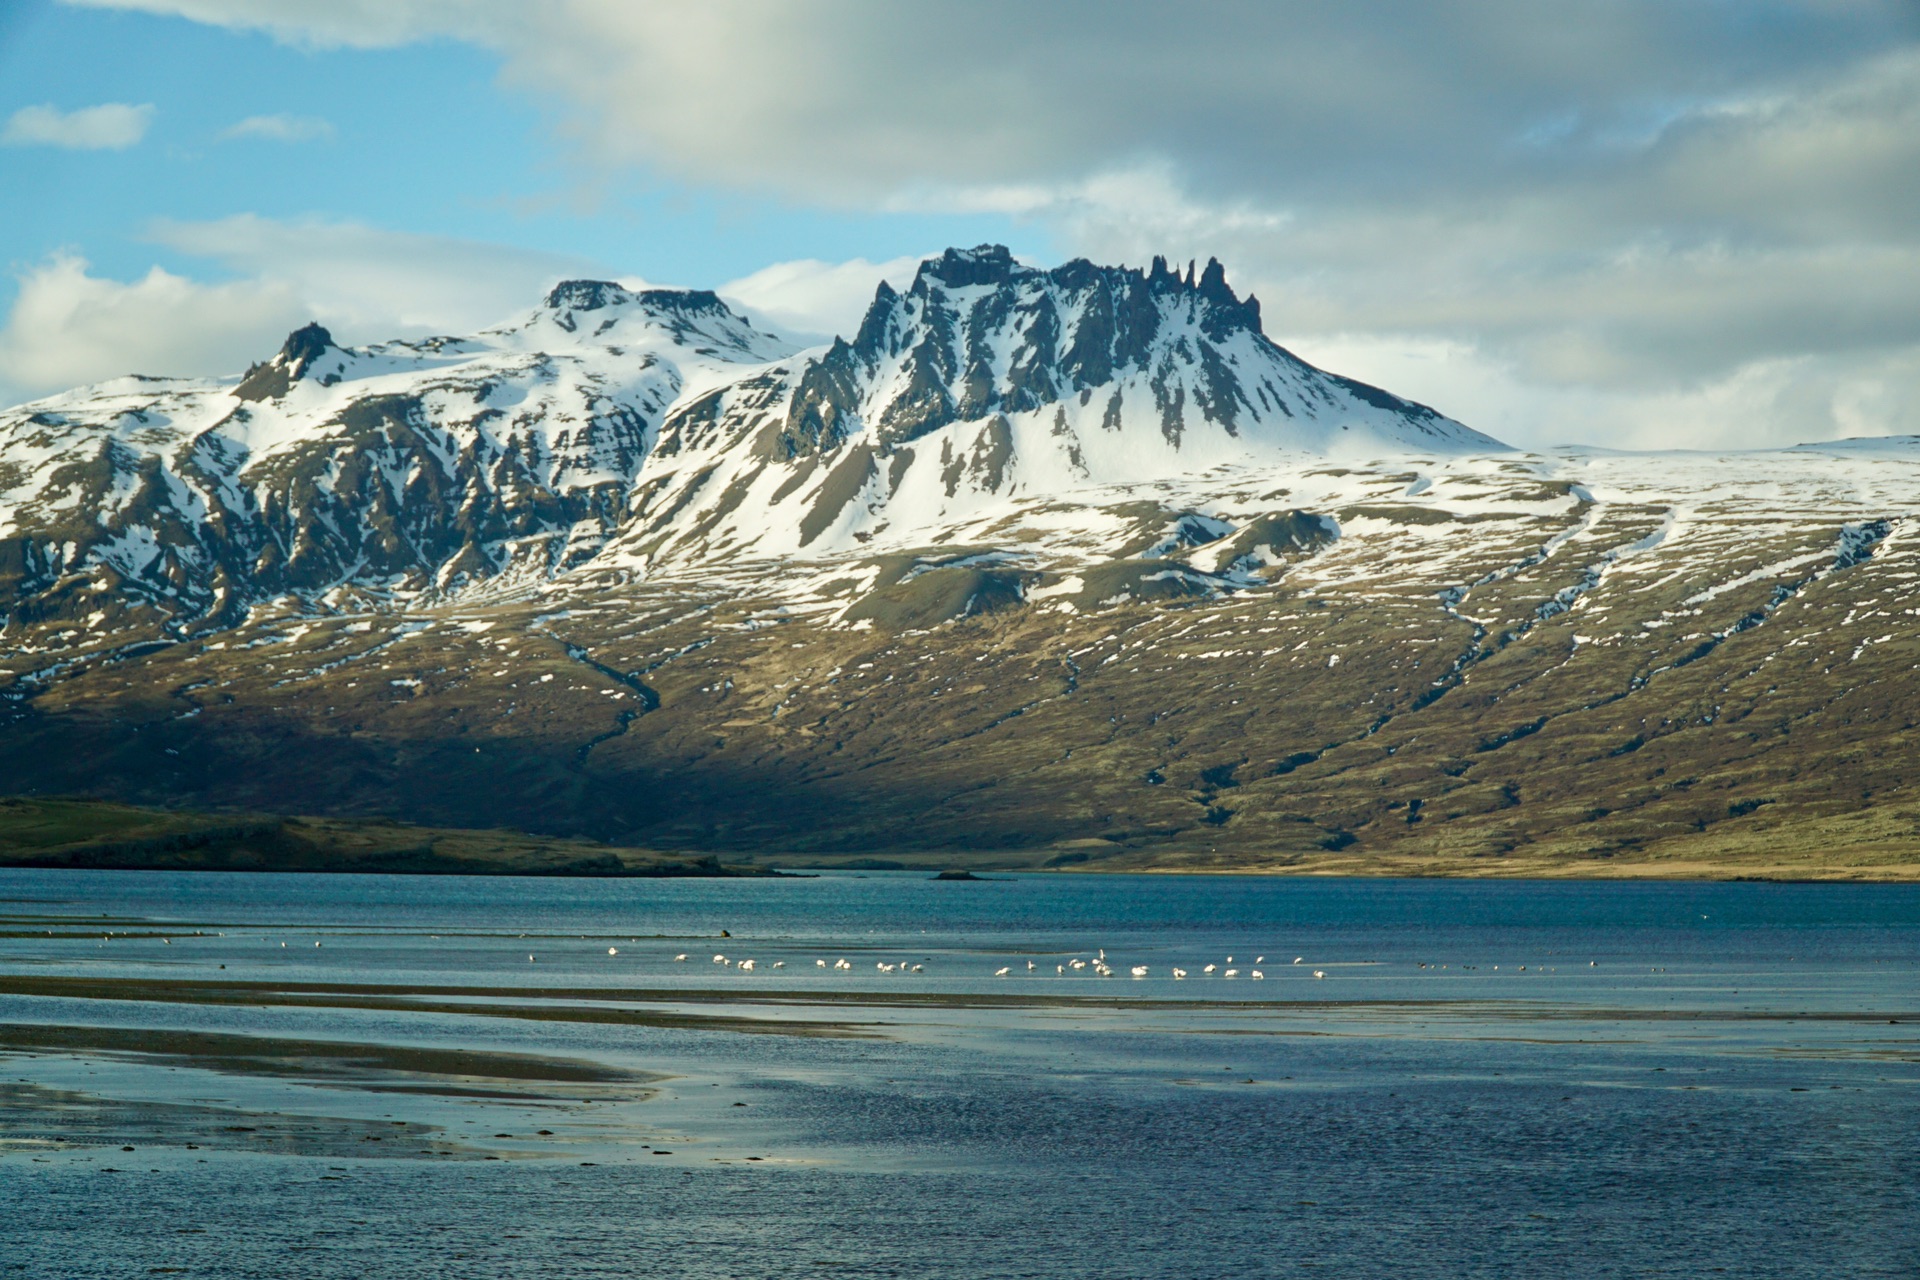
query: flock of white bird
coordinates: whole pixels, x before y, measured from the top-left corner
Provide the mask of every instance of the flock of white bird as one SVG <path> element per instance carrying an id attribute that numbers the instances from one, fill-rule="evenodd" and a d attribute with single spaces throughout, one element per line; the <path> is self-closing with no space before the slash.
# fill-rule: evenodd
<path id="1" fill-rule="evenodd" d="M 1113 977 L 1116 971 L 1108 962 L 1104 949 L 1098 949 L 1094 958 L 1075 957 L 1055 965 L 1056 976 L 1076 974 L 1089 969 L 1098 977 Z M 1224 964 L 1208 963 L 1200 969 L 1200 976 L 1234 979 L 1243 975 L 1233 956 L 1226 956 Z M 713 964 L 747 973 L 755 972 L 759 965 L 755 959 L 735 959 L 717 952 L 712 958 Z M 923 973 L 924 963 L 877 961 L 875 967 L 881 973 Z M 830 961 L 818 957 L 814 963 L 817 968 L 846 972 L 855 968 L 850 961 L 843 957 Z M 1267 975 L 1257 966 L 1266 963 L 1262 954 L 1247 968 L 1245 976 L 1252 980 L 1263 980 Z M 1129 971 L 1132 979 L 1146 979 L 1152 974 L 1151 966 L 1131 965 Z M 1185 980 L 1191 975 L 1189 969 L 1173 966 L 1170 970 L 1173 980 Z M 1041 967 L 1032 959 L 1024 962 L 1027 973 L 1041 973 Z M 1005 978 L 1013 972 L 1013 965 L 996 969 L 995 976 Z M 1313 969 L 1310 975 L 1315 979 L 1325 979 L 1325 970 Z M 673 956 L 674 962 L 688 962 L 688 952 Z M 777 970 L 785 967 L 785 961 L 774 961 L 768 968 Z M 1304 957 L 1296 957 L 1291 964 L 1298 966 L 1305 963 Z M 609 947 L 608 955 L 618 955 L 617 949 Z"/>
<path id="2" fill-rule="evenodd" d="M 1055 966 L 1056 976 L 1064 976 L 1091 968 L 1098 977 L 1112 977 L 1116 971 L 1107 963 L 1106 954 L 1102 948 L 1092 960 L 1076 957 Z M 1241 977 L 1241 969 L 1234 967 L 1234 956 L 1226 956 L 1224 964 L 1206 963 L 1200 971 L 1202 978 L 1217 976 L 1227 980 Z M 1266 956 L 1256 957 L 1245 973 L 1250 980 L 1264 980 L 1266 974 L 1256 965 L 1265 964 Z M 1147 979 L 1152 971 L 1149 965 L 1132 965 L 1128 971 L 1133 979 Z M 1185 980 L 1191 975 L 1189 969 L 1173 966 L 1169 969 L 1174 980 Z M 995 970 L 996 977 L 1007 977 L 1012 971 L 1012 965 Z M 1311 972 L 1314 979 L 1325 979 L 1325 970 L 1315 969 Z M 1030 959 L 1026 964 L 1027 972 L 1035 972 L 1039 967 Z M 1299 966 L 1305 963 L 1304 957 L 1296 957 L 1292 963 Z"/>
<path id="3" fill-rule="evenodd" d="M 712 958 L 712 963 L 719 966 L 733 968 L 741 972 L 753 973 L 760 967 L 754 958 L 736 959 L 717 952 Z M 876 962 L 876 970 L 885 973 L 924 973 L 924 965 L 903 960 L 894 963 Z M 836 971 L 851 971 L 855 966 L 843 957 L 830 962 L 823 958 L 814 960 L 816 967 Z M 766 967 L 776 971 L 785 968 L 786 961 L 775 961 Z M 672 958 L 676 962 L 686 962 L 690 959 L 688 953 L 679 953 Z M 611 947 L 608 954 L 617 954 Z"/>

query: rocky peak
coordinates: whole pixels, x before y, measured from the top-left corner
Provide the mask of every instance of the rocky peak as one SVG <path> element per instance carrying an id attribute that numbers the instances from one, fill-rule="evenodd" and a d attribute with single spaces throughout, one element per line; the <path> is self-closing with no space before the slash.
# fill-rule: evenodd
<path id="1" fill-rule="evenodd" d="M 664 332 L 676 342 L 706 354 L 728 358 L 767 358 L 769 352 L 784 354 L 790 348 L 760 332 L 710 290 L 655 288 L 633 290 L 611 281 L 571 280 L 554 285 L 530 321 L 541 332 L 551 326 L 585 340 L 618 345 L 636 340 L 647 329 Z"/>
<path id="2" fill-rule="evenodd" d="M 312 366 L 329 352 L 339 350 L 328 330 L 317 323 L 310 322 L 289 335 L 278 354 L 268 362 L 252 365 L 233 393 L 239 399 L 258 401 L 283 397 L 294 383 L 300 380 Z"/>
<path id="3" fill-rule="evenodd" d="M 863 423 L 877 428 L 881 447 L 904 443 L 953 421 L 1034 410 L 1108 385 L 1117 377 L 1164 369 L 1169 358 L 1201 368 L 1223 419 L 1232 423 L 1235 394 L 1220 353 L 1186 346 L 1185 333 L 1208 349 L 1245 338 L 1280 362 L 1292 360 L 1263 337 L 1258 300 L 1238 298 L 1217 258 L 1181 272 L 1157 256 L 1148 269 L 1100 266 L 1081 258 L 1047 270 L 1019 264 L 1005 245 L 952 249 L 923 262 L 905 295 L 882 282 L 852 342 L 838 340 L 803 372 L 788 434 L 797 447 L 830 446 Z M 884 404 L 869 399 L 881 385 L 893 389 Z"/>
<path id="4" fill-rule="evenodd" d="M 918 269 L 913 289 L 922 293 L 930 282 L 953 288 L 961 288 L 980 285 L 1005 285 L 1019 273 L 1034 274 L 1032 270 L 1016 263 L 1006 246 L 986 244 L 970 249 L 950 248 L 938 257 L 925 260 Z"/>
<path id="5" fill-rule="evenodd" d="M 548 292 L 543 304 L 547 309 L 557 311 L 591 311 L 634 300 L 634 294 L 616 282 L 577 279 L 561 281 Z"/>

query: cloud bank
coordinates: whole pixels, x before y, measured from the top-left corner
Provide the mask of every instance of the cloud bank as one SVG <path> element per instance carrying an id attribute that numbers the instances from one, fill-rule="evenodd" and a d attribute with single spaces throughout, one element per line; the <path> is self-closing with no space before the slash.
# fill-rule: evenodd
<path id="1" fill-rule="evenodd" d="M 428 334 L 472 332 L 536 305 L 548 287 L 563 277 L 607 274 L 593 262 L 441 237 L 410 235 L 341 222 L 285 221 L 244 215 L 207 222 L 160 222 L 150 230 L 153 242 L 205 261 L 236 278 L 209 284 L 155 267 L 139 280 L 119 281 L 94 275 L 84 258 L 60 254 L 20 276 L 18 298 L 0 334 L 0 400 L 10 403 L 127 373 L 175 376 L 230 375 L 271 354 L 286 331 L 316 319 L 349 344 Z"/>
<path id="2" fill-rule="evenodd" d="M 1064 252 L 1139 262 L 1154 253 L 1224 259 L 1237 285 L 1258 290 L 1274 333 L 1417 370 L 1452 351 L 1460 400 L 1441 407 L 1493 430 L 1492 417 L 1553 416 L 1520 433 L 1529 442 L 1587 432 L 1758 444 L 1857 430 L 1911 429 L 1920 360 L 1920 50 L 1920 11 L 1907 0 L 1570 0 L 1546 14 L 1524 0 L 1355 0 L 1341 5 L 1224 0 L 1179 9 L 1122 0 L 928 0 L 908 6 L 881 0 L 559 0 L 537 7 L 492 0 L 83 0 L 163 12 L 315 47 L 378 47 L 451 37 L 497 51 L 505 84 L 558 105 L 579 158 L 831 208 L 1015 213 L 1048 227 Z"/>

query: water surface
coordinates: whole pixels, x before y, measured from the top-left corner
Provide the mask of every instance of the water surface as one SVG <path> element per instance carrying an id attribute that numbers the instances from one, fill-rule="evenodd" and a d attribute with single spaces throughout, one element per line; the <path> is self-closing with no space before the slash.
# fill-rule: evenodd
<path id="1" fill-rule="evenodd" d="M 0 1202 L 13 1226 L 0 1275 L 263 1275 L 1083 1276 L 1920 1275 L 1920 886 L 1312 880 L 1054 875 L 942 884 L 910 872 L 766 880 L 618 881 L 0 871 L 0 1064 Z M 1060 967 L 1104 955 L 1115 976 Z"/>

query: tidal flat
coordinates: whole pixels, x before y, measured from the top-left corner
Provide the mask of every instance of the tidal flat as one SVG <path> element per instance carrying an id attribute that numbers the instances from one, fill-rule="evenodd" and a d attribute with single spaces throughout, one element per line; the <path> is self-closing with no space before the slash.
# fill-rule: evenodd
<path id="1" fill-rule="evenodd" d="M 1019 875 L 940 883 L 923 873 L 830 873 L 814 879 L 607 880 L 12 870 L 0 873 L 0 1275 L 943 1276 L 1593 1275 L 1908 1276 L 1920 1262 L 1920 886 Z"/>

